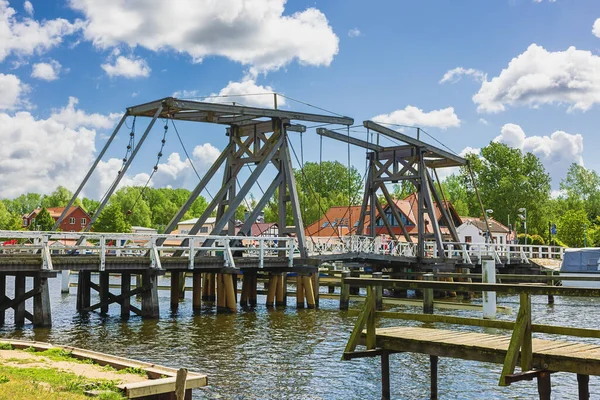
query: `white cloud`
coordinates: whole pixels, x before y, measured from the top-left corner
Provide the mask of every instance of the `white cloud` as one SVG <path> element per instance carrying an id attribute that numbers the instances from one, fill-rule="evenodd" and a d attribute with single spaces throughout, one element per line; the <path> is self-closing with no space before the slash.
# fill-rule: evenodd
<path id="1" fill-rule="evenodd" d="M 219 93 L 214 93 L 209 97 L 203 100 L 207 102 L 222 103 L 230 103 L 234 102 L 241 105 L 269 108 L 274 108 L 274 91 L 272 87 L 268 86 L 257 85 L 254 79 L 247 76 L 238 82 L 230 81 L 227 86 L 220 90 Z M 285 105 L 285 98 L 278 96 L 278 106 Z"/>
<path id="2" fill-rule="evenodd" d="M 600 57 L 593 54 L 589 51 L 578 50 L 573 46 L 564 51 L 550 52 L 533 43 L 525 52 L 510 61 L 508 67 L 490 81 L 485 80 L 478 93 L 473 96 L 473 101 L 478 105 L 478 112 L 497 112 L 504 111 L 507 106 L 515 106 L 524 105 L 535 107 L 545 104 L 569 104 L 568 111 L 578 110 L 586 111 L 592 107 L 595 103 L 600 102 Z"/>
<path id="3" fill-rule="evenodd" d="M 464 148 L 459 154 L 460 157 L 464 157 L 468 154 L 480 154 L 481 152 L 481 148 L 475 148 L 468 146 Z"/>
<path id="4" fill-rule="evenodd" d="M 33 64 L 31 76 L 35 78 L 44 80 L 49 81 L 57 80 L 62 66 L 57 60 L 52 60 L 48 63 L 39 63 Z"/>
<path id="5" fill-rule="evenodd" d="M 598 18 L 593 25 L 593 27 L 592 32 L 595 36 L 600 38 L 600 18 Z"/>
<path id="6" fill-rule="evenodd" d="M 461 121 L 455 113 L 453 107 L 425 112 L 422 109 L 409 105 L 404 109 L 396 110 L 389 114 L 384 114 L 373 117 L 373 121 L 378 122 L 421 127 L 434 127 L 444 129 L 451 127 L 456 127 L 460 126 Z"/>
<path id="7" fill-rule="evenodd" d="M 487 75 L 483 72 L 479 70 L 471 68 L 467 69 L 461 67 L 457 67 L 453 69 L 448 71 L 447 71 L 439 82 L 441 84 L 449 82 L 454 83 L 458 82 L 463 76 L 470 76 L 477 82 L 482 82 L 486 80 Z"/>
<path id="8" fill-rule="evenodd" d="M 4 74 L 0 73 L 0 110 L 11 110 L 26 102 L 21 96 L 29 91 L 29 86 L 21 82 L 19 78 L 12 74 Z"/>
<path id="9" fill-rule="evenodd" d="M 61 18 L 46 20 L 39 22 L 32 18 L 27 17 L 23 18 L 17 18 L 15 9 L 9 6 L 8 0 L 0 0 L 0 63 L 11 54 L 22 56 L 42 53 L 60 44 L 65 36 L 71 35 L 82 27 L 81 21 L 77 20 L 72 23 L 66 20 Z M 27 5 L 25 4 L 25 8 L 27 12 Z"/>
<path id="10" fill-rule="evenodd" d="M 107 63 L 101 65 L 102 69 L 111 77 L 121 76 L 127 78 L 149 77 L 151 70 L 147 63 L 144 59 L 124 56 L 118 56 L 114 62 L 114 64 Z"/>
<path id="11" fill-rule="evenodd" d="M 26 0 L 23 5 L 25 12 L 31 16 L 33 16 L 34 12 L 34 9 L 32 4 L 30 1 Z"/>
<path id="12" fill-rule="evenodd" d="M 361 35 L 361 31 L 357 28 L 353 28 L 348 31 L 348 36 L 352 38 L 357 37 Z"/>
<path id="13" fill-rule="evenodd" d="M 504 143 L 511 147 L 520 149 L 524 152 L 530 152 L 537 156 L 543 164 L 555 182 L 559 181 L 565 176 L 568 165 L 572 163 L 577 163 L 583 165 L 583 136 L 580 134 L 572 134 L 562 131 L 556 131 L 549 136 L 527 136 L 521 127 L 515 124 L 505 124 L 501 130 L 501 134 L 494 139 L 494 141 Z"/>
<path id="14" fill-rule="evenodd" d="M 70 96 L 67 106 L 66 106 L 58 110 L 54 110 L 50 118 L 55 121 L 71 129 L 77 129 L 77 127 L 83 127 L 101 129 L 109 129 L 114 127 L 116 122 L 122 115 L 118 113 L 111 113 L 107 115 L 96 113 L 89 114 L 80 109 L 76 109 L 76 105 L 80 102 L 77 98 Z"/>
<path id="15" fill-rule="evenodd" d="M 479 124 L 480 122 L 483 125 L 487 125 L 485 126 L 489 125 L 489 123 L 486 119 L 482 118 L 480 118 L 479 120 Z"/>
<path id="16" fill-rule="evenodd" d="M 334 33 L 325 15 L 317 9 L 311 8 L 288 15 L 284 15 L 286 0 L 250 0 L 244 1 L 230 0 L 203 2 L 201 7 L 196 0 L 179 0 L 175 8 L 171 3 L 155 1 L 149 6 L 140 1 L 104 0 L 70 0 L 71 7 L 82 12 L 87 18 L 84 34 L 96 46 L 104 49 L 123 44 L 133 47 L 140 46 L 154 51 L 169 50 L 190 55 L 197 63 L 207 56 L 223 56 L 261 71 L 279 69 L 294 60 L 306 65 L 328 66 L 338 52 L 339 39 Z"/>

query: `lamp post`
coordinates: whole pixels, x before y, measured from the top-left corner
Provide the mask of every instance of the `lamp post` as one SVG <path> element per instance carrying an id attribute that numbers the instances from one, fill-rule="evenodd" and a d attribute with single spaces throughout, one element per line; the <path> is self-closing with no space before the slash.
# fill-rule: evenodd
<path id="1" fill-rule="evenodd" d="M 585 223 L 583 224 L 584 234 L 584 248 L 587 247 L 587 229 L 586 229 L 587 227 Z"/>
<path id="2" fill-rule="evenodd" d="M 494 242 L 491 240 L 491 235 L 489 223 L 488 224 L 489 219 L 487 218 L 489 218 L 488 214 L 492 214 L 493 213 L 493 209 L 487 209 L 485 210 L 486 216 L 485 220 L 486 224 L 486 243 L 490 242 L 490 243 Z"/>
<path id="3" fill-rule="evenodd" d="M 523 220 L 524 226 L 524 230 L 525 238 L 524 242 L 526 246 L 527 244 L 527 209 L 525 208 L 519 208 L 518 211 L 524 214 L 519 214 L 519 217 Z"/>

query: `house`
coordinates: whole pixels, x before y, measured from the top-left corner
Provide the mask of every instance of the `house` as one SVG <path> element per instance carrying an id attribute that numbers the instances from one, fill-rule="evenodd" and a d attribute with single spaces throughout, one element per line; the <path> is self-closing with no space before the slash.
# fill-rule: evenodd
<path id="1" fill-rule="evenodd" d="M 192 229 L 199 219 L 200 218 L 194 218 L 179 222 L 177 228 L 177 232 L 172 232 L 174 233 L 185 234 L 183 235 L 189 234 L 190 230 Z M 209 217 L 202 226 L 197 234 L 207 235 L 211 233 L 215 226 L 216 218 L 214 217 Z M 226 226 L 224 229 L 228 228 Z"/>
<path id="2" fill-rule="evenodd" d="M 354 233 L 360 216 L 361 208 L 360 206 L 334 206 L 329 208 L 321 218 L 305 228 L 305 235 L 312 237 L 340 237 Z"/>
<path id="3" fill-rule="evenodd" d="M 456 229 L 461 243 L 486 243 L 486 238 L 487 230 L 485 220 L 479 218 L 469 217 L 461 217 L 463 223 Z M 509 228 L 492 218 L 488 218 L 490 226 L 490 234 L 493 243 L 500 244 L 504 244 L 509 243 L 511 233 Z"/>
<path id="4" fill-rule="evenodd" d="M 157 229 L 153 228 L 138 226 L 131 226 L 131 233 L 138 234 L 154 235 L 157 234 Z"/>
<path id="5" fill-rule="evenodd" d="M 250 236 L 255 237 L 263 236 L 266 237 L 277 237 L 279 234 L 279 229 L 277 223 L 272 223 L 256 222 L 251 225 L 251 231 Z M 235 229 L 235 234 L 238 235 L 240 230 L 242 226 L 240 223 Z"/>
<path id="6" fill-rule="evenodd" d="M 72 206 L 67 212 L 58 229 L 65 232 L 79 232 L 86 228 L 92 219 L 83 208 L 79 206 Z M 42 208 L 38 208 L 23 216 L 23 227 L 27 228 L 33 225 L 35 229 L 35 220 Z M 47 209 L 53 219 L 57 221 L 65 209 L 65 207 L 53 207 Z"/>

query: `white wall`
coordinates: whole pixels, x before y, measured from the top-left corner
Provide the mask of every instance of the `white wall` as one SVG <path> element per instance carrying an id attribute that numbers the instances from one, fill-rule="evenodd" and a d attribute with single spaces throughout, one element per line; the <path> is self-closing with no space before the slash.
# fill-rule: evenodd
<path id="1" fill-rule="evenodd" d="M 472 239 L 471 242 L 474 243 L 485 243 L 485 237 L 482 231 L 474 225 L 470 223 L 466 222 L 457 228 L 458 235 L 461 242 L 466 242 L 466 237 L 470 235 Z M 492 233 L 492 237 L 496 244 L 506 244 L 507 234 L 499 233 Z"/>

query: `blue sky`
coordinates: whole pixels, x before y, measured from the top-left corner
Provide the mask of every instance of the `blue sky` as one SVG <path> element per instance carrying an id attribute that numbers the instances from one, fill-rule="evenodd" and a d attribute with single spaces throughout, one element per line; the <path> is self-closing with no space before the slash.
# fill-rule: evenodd
<path id="1" fill-rule="evenodd" d="M 600 171 L 600 159 L 594 153 L 600 142 L 596 127 L 600 126 L 600 21 L 600 2 L 591 0 L 569 1 L 565 0 L 357 1 L 352 0 L 304 1 L 264 0 L 206 2 L 181 0 L 171 5 L 158 1 L 82 0 L 0 1 L 0 197 L 13 197 L 25 191 L 49 192 L 60 184 L 75 189 L 125 107 L 176 94 L 185 97 L 274 91 L 354 118 L 357 124 L 375 117 L 382 121 L 420 126 L 457 153 L 482 147 L 495 139 L 538 155 L 553 178 L 554 190 L 572 161 Z M 202 124 L 177 124 L 197 169 L 205 172 L 226 142 L 223 128 Z M 175 137 L 170 134 L 153 186 L 193 187 L 197 181 Z M 128 137 L 124 129 L 84 194 L 97 198 L 117 173 Z M 130 170 L 126 183 L 144 183 L 154 163 L 162 135 L 160 122 Z M 304 134 L 305 160 L 318 160 L 319 139 L 312 130 Z M 325 139 L 324 158 L 346 162 L 346 146 Z M 246 104 L 270 106 L 272 95 L 240 97 Z M 364 169 L 364 151 L 353 149 L 350 157 L 359 170 Z M 307 107 L 287 100 L 281 107 L 316 112 Z"/>

